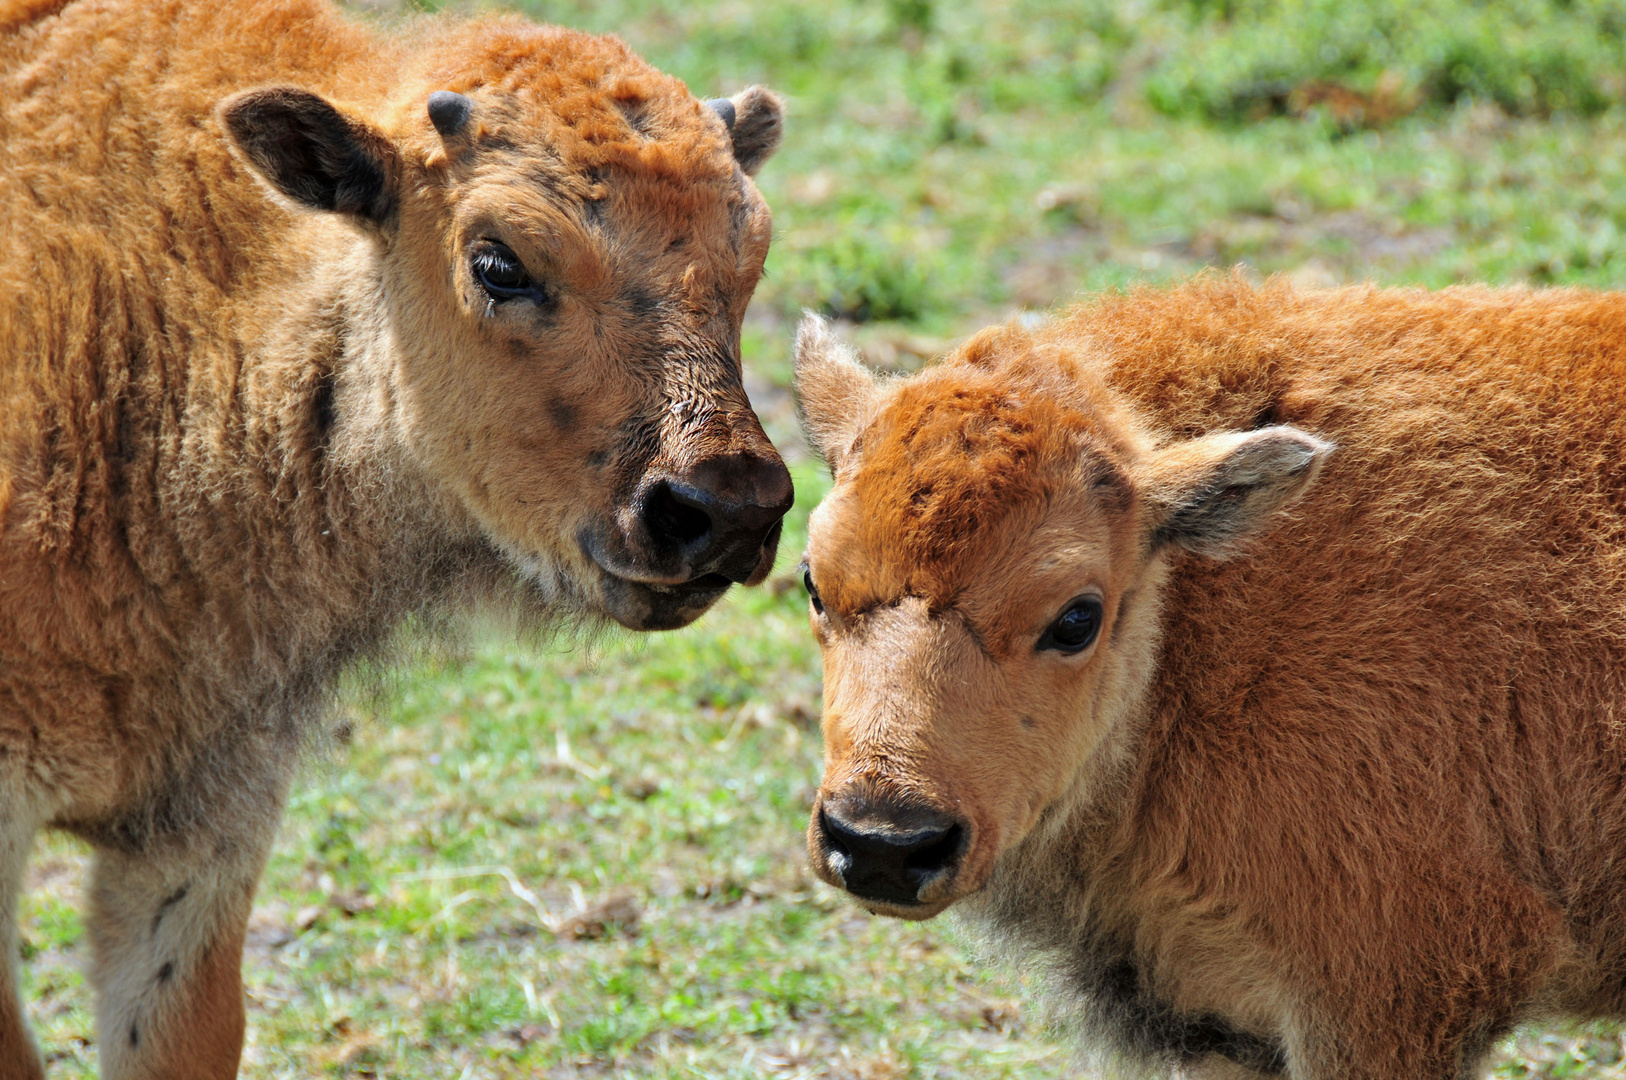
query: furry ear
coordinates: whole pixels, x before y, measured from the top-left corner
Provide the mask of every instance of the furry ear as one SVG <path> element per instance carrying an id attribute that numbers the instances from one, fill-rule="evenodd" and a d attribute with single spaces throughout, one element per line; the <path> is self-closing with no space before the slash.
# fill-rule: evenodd
<path id="1" fill-rule="evenodd" d="M 348 116 L 318 94 L 296 87 L 282 86 L 247 91 L 225 99 L 218 108 L 219 120 L 243 158 L 277 191 L 307 208 L 346 214 L 377 225 L 386 222 L 395 211 L 395 149 L 388 139 L 365 122 Z"/>
<path id="2" fill-rule="evenodd" d="M 780 96 L 763 86 L 750 86 L 729 100 L 732 116 L 713 105 L 731 131 L 734 153 L 742 169 L 747 175 L 754 176 L 779 146 L 783 131 L 784 102 Z"/>
<path id="3" fill-rule="evenodd" d="M 1290 426 L 1274 426 L 1248 432 L 1229 432 L 1186 441 L 1159 451 L 1136 469 L 1136 483 L 1152 508 L 1150 546 L 1155 548 L 1172 543 L 1218 559 L 1233 553 L 1239 543 L 1264 527 L 1272 515 L 1299 497 L 1311 484 L 1333 445 Z"/>
<path id="4" fill-rule="evenodd" d="M 795 362 L 795 387 L 804 428 L 834 474 L 852 450 L 852 444 L 866 423 L 880 388 L 874 375 L 860 364 L 853 350 L 833 337 L 826 319 L 807 312 L 798 328 Z"/>

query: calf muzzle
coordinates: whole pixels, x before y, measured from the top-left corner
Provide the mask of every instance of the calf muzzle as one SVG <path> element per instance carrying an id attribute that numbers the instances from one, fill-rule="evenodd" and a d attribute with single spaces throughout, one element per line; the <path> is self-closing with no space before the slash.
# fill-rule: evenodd
<path id="1" fill-rule="evenodd" d="M 656 468 L 643 477 L 631 499 L 616 511 L 613 526 L 590 525 L 576 534 L 583 553 L 604 572 L 600 591 L 604 612 L 626 627 L 637 630 L 671 630 L 695 620 L 734 583 L 757 584 L 771 571 L 781 531 L 781 519 L 793 502 L 793 488 L 787 468 L 764 438 L 762 451 L 728 454 L 706 459 L 687 469 Z"/>
<path id="2" fill-rule="evenodd" d="M 707 459 L 680 475 L 660 476 L 645 486 L 638 499 L 637 518 L 656 553 L 685 567 L 689 581 L 714 576 L 726 583 L 757 584 L 771 569 L 785 513 L 791 508 L 794 492 L 788 471 L 779 456 L 739 455 Z"/>
<path id="3" fill-rule="evenodd" d="M 815 862 L 827 877 L 862 900 L 904 910 L 937 903 L 944 886 L 953 878 L 968 845 L 969 829 L 958 819 L 924 805 L 850 793 L 825 800 L 815 809 L 810 838 Z"/>

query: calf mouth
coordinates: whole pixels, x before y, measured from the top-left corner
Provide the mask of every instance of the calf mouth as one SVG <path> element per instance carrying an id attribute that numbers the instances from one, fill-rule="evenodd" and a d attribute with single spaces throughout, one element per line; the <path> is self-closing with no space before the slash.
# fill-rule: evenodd
<path id="1" fill-rule="evenodd" d="M 625 543 L 608 543 L 596 530 L 583 530 L 578 537 L 579 548 L 600 576 L 600 593 L 605 613 L 626 628 L 639 631 L 671 630 L 687 626 L 717 602 L 734 583 L 754 584 L 765 578 L 773 566 L 781 526 L 776 523 L 758 546 L 749 573 L 727 573 L 702 565 L 694 568 L 684 559 L 657 560 L 654 565 L 643 565 L 641 559 L 617 551 Z"/>
<path id="2" fill-rule="evenodd" d="M 707 574 L 689 581 L 673 584 L 641 582 L 621 576 L 599 566 L 602 576 L 600 592 L 605 613 L 628 630 L 655 631 L 678 629 L 688 625 L 707 611 L 735 583 L 720 574 Z"/>

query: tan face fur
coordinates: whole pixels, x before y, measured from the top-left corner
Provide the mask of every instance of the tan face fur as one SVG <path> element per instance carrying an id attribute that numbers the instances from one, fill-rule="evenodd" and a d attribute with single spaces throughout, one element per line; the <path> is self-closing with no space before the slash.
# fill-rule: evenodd
<path id="1" fill-rule="evenodd" d="M 295 88 L 249 91 L 223 103 L 221 117 L 247 162 L 282 196 L 358 218 L 380 243 L 357 253 L 377 260 L 374 321 L 386 360 L 371 391 L 389 414 L 390 434 L 500 549 L 555 600 L 598 609 L 635 629 L 664 629 L 692 621 L 733 582 L 756 583 L 768 572 L 791 491 L 789 476 L 751 409 L 740 380 L 739 327 L 768 250 L 771 218 L 750 177 L 777 145 L 781 105 L 760 87 L 709 107 L 612 40 L 501 22 L 480 26 L 469 41 L 447 41 L 443 70 L 429 72 L 380 115 L 365 117 Z M 363 195 L 335 208 L 309 196 L 306 175 L 321 154 L 350 156 Z M 451 103 L 438 122 L 427 107 L 432 92 Z"/>
<path id="2" fill-rule="evenodd" d="M 806 563 L 814 597 L 812 623 L 824 653 L 826 769 L 808 838 L 815 870 L 880 913 L 925 919 L 984 885 L 999 858 L 1065 799 L 1089 798 L 1112 774 L 1117 744 L 1155 670 L 1163 557 L 1172 545 L 1221 556 L 1307 486 L 1330 446 L 1292 428 L 1270 427 L 1160 446 L 1086 365 L 1033 350 L 1019 331 L 985 331 L 941 364 L 907 380 L 879 384 L 814 321 L 808 322 L 798 342 L 798 389 L 809 429 L 833 468 L 836 486 L 812 517 Z"/>

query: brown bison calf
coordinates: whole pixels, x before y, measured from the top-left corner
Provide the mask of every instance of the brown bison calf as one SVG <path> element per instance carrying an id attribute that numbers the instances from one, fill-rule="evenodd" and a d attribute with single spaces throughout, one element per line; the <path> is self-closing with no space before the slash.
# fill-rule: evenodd
<path id="1" fill-rule="evenodd" d="M 89 917 L 104 1077 L 223 1077 L 235 1074 L 244 1020 L 237 976 L 246 917 L 295 763 L 336 673 L 406 619 L 493 594 L 536 618 L 607 616 L 633 629 L 676 628 L 769 569 L 792 485 L 741 389 L 738 332 L 769 243 L 770 217 L 750 178 L 779 141 L 780 104 L 760 88 L 706 106 L 615 42 L 509 20 L 428 24 L 414 41 L 378 39 L 312 0 L 0 1 L 0 957 L 0 1078 L 39 1076 L 15 987 L 15 905 L 32 836 L 41 828 L 70 829 L 97 849 Z"/>
<path id="2" fill-rule="evenodd" d="M 799 340 L 798 382 L 808 424 L 834 471 L 835 487 L 813 518 L 807 561 L 813 625 L 824 649 L 827 764 L 808 839 L 815 868 L 877 913 L 925 919 L 956 903 L 988 934 L 1047 967 L 1092 1051 L 1148 1074 L 1197 1076 L 1280 1074 L 1319 1080 L 1444 1080 L 1472 1076 L 1493 1040 L 1527 1019 L 1626 1016 L 1626 295 L 1482 289 L 1304 292 L 1208 279 L 1178 290 L 1104 298 L 1039 331 L 985 330 L 936 367 L 901 382 L 875 382 L 812 321 Z"/>

